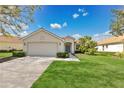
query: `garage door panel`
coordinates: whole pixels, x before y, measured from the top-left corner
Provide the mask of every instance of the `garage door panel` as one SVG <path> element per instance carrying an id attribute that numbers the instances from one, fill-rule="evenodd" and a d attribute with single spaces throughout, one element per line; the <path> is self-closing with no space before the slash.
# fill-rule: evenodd
<path id="1" fill-rule="evenodd" d="M 29 43 L 28 46 L 28 55 L 33 56 L 56 56 L 57 50 L 57 43 Z"/>

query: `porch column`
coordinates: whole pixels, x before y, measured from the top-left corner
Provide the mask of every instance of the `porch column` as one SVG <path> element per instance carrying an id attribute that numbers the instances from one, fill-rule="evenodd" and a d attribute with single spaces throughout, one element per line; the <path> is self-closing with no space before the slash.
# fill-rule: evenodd
<path id="1" fill-rule="evenodd" d="M 73 41 L 71 47 L 71 51 L 73 54 L 75 50 L 75 46 Z"/>

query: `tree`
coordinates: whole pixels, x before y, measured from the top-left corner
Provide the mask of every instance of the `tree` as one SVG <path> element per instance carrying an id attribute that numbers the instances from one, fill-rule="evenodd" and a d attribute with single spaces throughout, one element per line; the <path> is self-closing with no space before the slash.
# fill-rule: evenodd
<path id="1" fill-rule="evenodd" d="M 124 10 L 112 10 L 113 16 L 112 22 L 110 26 L 111 32 L 110 33 L 115 36 L 119 36 L 124 34 Z"/>
<path id="2" fill-rule="evenodd" d="M 11 34 L 12 33 L 18 35 L 20 35 L 20 32 L 24 31 L 26 26 L 33 22 L 34 22 L 33 17 L 33 15 L 36 9 L 40 9 L 40 6 L 17 6 L 9 5 L 11 6 L 3 5 L 5 6 L 0 6 L 0 33 L 1 33 L 5 35 Z"/>
<path id="3" fill-rule="evenodd" d="M 97 44 L 96 42 L 92 40 L 92 38 L 88 36 L 85 36 L 79 39 L 80 44 L 79 49 L 82 53 L 90 54 L 94 54 L 96 52 L 96 48 L 95 48 Z"/>

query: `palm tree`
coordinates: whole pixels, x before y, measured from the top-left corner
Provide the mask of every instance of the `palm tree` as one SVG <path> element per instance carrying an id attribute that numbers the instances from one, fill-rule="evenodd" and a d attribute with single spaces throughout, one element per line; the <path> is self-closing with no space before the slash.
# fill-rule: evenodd
<path id="1" fill-rule="evenodd" d="M 119 36 L 124 34 L 124 10 L 112 10 L 113 16 L 112 22 L 110 26 L 111 32 L 110 33 L 115 36 Z"/>

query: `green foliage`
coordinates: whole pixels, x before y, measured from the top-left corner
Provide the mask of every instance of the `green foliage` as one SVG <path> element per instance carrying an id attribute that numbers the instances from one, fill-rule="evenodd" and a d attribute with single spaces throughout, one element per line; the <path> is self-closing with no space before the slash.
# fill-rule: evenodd
<path id="1" fill-rule="evenodd" d="M 33 17 L 33 13 L 34 15 L 35 10 L 40 8 L 40 6 L 32 6 L 34 5 L 27 6 L 11 5 L 3 5 L 5 6 L 0 6 L 0 33 L 4 34 L 5 35 L 10 35 L 12 31 L 15 35 L 20 35 L 20 32 L 24 31 L 28 28 L 26 28 L 30 23 L 34 22 Z"/>
<path id="2" fill-rule="evenodd" d="M 124 52 L 96 52 L 95 55 L 100 56 L 112 56 L 110 57 L 114 56 L 119 58 L 123 58 L 124 56 Z"/>
<path id="3" fill-rule="evenodd" d="M 90 48 L 92 49 L 88 49 L 88 51 L 84 53 L 90 55 L 94 55 L 95 51 L 96 53 L 96 48 Z"/>
<path id="4" fill-rule="evenodd" d="M 21 51 L 13 51 L 12 54 L 13 52 L 13 57 L 24 57 L 25 56 L 25 52 Z"/>
<path id="5" fill-rule="evenodd" d="M 69 53 L 67 52 L 58 52 L 57 55 L 58 58 L 68 58 L 69 57 Z"/>
<path id="6" fill-rule="evenodd" d="M 124 27 L 123 29 L 124 25 L 124 10 L 112 10 L 113 15 L 114 19 L 113 17 L 112 22 L 110 26 L 111 32 L 110 32 L 112 35 L 119 36 L 124 34 Z"/>
<path id="7" fill-rule="evenodd" d="M 124 57 L 124 52 L 118 52 L 113 55 L 120 58 Z"/>
<path id="8" fill-rule="evenodd" d="M 96 42 L 92 40 L 92 38 L 88 36 L 85 36 L 79 39 L 80 43 L 79 50 L 83 53 L 87 54 L 92 55 L 96 52 L 96 48 L 95 48 L 97 44 Z"/>
<path id="9" fill-rule="evenodd" d="M 0 50 L 1 53 L 9 52 L 18 51 L 23 51 L 21 50 L 12 49 L 10 50 Z"/>

